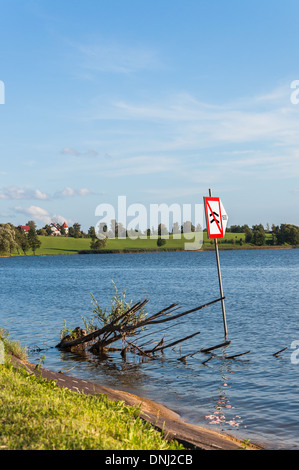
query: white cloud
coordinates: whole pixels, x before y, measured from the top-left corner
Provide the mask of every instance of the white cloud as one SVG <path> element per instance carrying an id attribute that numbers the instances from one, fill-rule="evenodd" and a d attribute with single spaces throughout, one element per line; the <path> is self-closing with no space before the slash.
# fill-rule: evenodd
<path id="1" fill-rule="evenodd" d="M 45 200 L 49 198 L 47 194 L 43 192 L 38 189 L 34 190 L 26 188 L 22 188 L 17 186 L 9 186 L 11 187 L 6 187 L 1 189 L 0 194 L 0 199 L 12 200 L 23 199 L 32 199 Z"/>
<path id="2" fill-rule="evenodd" d="M 61 153 L 67 155 L 76 156 L 80 154 L 74 149 L 67 147 L 66 147 L 62 149 Z"/>
<path id="3" fill-rule="evenodd" d="M 58 198 L 69 197 L 79 196 L 83 196 L 83 197 L 88 195 L 93 194 L 92 191 L 86 188 L 81 188 L 77 189 L 71 188 L 73 187 L 66 186 L 63 190 L 55 193 L 54 197 Z"/>
<path id="4" fill-rule="evenodd" d="M 22 214 L 25 216 L 29 219 L 45 224 L 48 224 L 52 222 L 56 222 L 60 223 L 67 222 L 69 226 L 70 225 L 74 222 L 70 219 L 68 219 L 61 215 L 51 214 L 46 210 L 38 206 L 33 206 L 32 204 L 32 206 L 25 208 L 18 206 L 13 209 L 18 213 Z"/>
<path id="5" fill-rule="evenodd" d="M 259 142 L 270 142 L 274 144 L 297 145 L 299 141 L 298 127 L 299 123 L 299 106 L 291 105 L 289 84 L 262 95 L 248 97 L 228 103 L 211 104 L 200 101 L 188 93 L 181 93 L 170 96 L 166 96 L 164 100 L 143 102 L 131 102 L 127 100 L 121 100 L 98 104 L 98 108 L 89 113 L 89 119 L 94 120 L 113 120 L 126 123 L 126 128 L 131 132 L 128 123 L 132 122 L 133 130 L 137 133 L 135 123 L 138 122 L 138 131 L 143 123 L 146 127 L 144 133 L 160 150 L 178 150 L 213 147 L 225 144 L 233 144 Z"/>
<path id="6" fill-rule="evenodd" d="M 33 206 L 31 206 L 27 208 L 24 208 L 19 206 L 15 207 L 15 211 L 19 213 L 23 214 L 31 218 L 31 219 L 46 223 L 50 223 L 51 221 L 51 217 L 48 211 L 45 210 L 40 207 L 31 205 Z"/>
<path id="7" fill-rule="evenodd" d="M 92 149 L 89 149 L 83 152 L 80 152 L 76 150 L 73 148 L 68 147 L 64 147 L 61 151 L 62 154 L 64 155 L 80 157 L 94 157 L 98 155 L 98 152 Z"/>
<path id="8" fill-rule="evenodd" d="M 52 196 L 43 192 L 38 189 L 33 190 L 33 189 L 24 188 L 16 186 L 12 186 L 8 187 L 0 189 L 0 199 L 7 200 L 48 200 L 54 197 L 66 197 L 81 196 L 83 197 L 94 193 L 87 188 L 74 189 L 68 186 L 67 186 L 61 191 L 57 192 Z"/>

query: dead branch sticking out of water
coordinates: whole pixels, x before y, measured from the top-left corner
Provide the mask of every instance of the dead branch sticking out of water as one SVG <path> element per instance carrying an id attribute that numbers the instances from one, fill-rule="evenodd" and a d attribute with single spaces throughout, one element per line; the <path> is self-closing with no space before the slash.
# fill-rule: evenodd
<path id="1" fill-rule="evenodd" d="M 165 349 L 187 340 L 200 333 L 198 332 L 165 345 L 164 344 L 164 338 L 154 347 L 145 351 L 139 346 L 127 340 L 128 336 L 133 336 L 138 335 L 141 330 L 145 327 L 175 320 L 183 316 L 193 313 L 222 300 L 222 297 L 200 306 L 178 314 L 173 315 L 171 314 L 179 308 L 175 303 L 144 319 L 134 322 L 128 322 L 129 315 L 136 313 L 145 306 L 148 301 L 148 298 L 142 302 L 138 302 L 124 312 L 108 324 L 88 334 L 85 332 L 78 337 L 74 338 L 68 337 L 62 339 L 56 347 L 73 352 L 81 352 L 87 348 L 94 354 L 103 354 L 112 343 L 120 340 L 128 345 L 121 350 L 124 357 L 128 346 L 136 351 L 140 354 L 150 357 L 157 352 Z"/>
<path id="2" fill-rule="evenodd" d="M 234 358 L 242 356 L 250 353 L 252 351 L 248 350 L 250 351 L 246 351 L 246 352 L 233 355 L 225 357 L 225 359 L 234 359 Z"/>
<path id="3" fill-rule="evenodd" d="M 274 357 L 276 357 L 282 352 L 288 349 L 288 347 L 286 347 L 282 349 L 273 354 Z"/>
<path id="4" fill-rule="evenodd" d="M 176 345 L 197 335 L 201 333 L 199 332 L 197 332 L 193 334 L 183 338 L 175 341 L 167 345 L 158 347 L 154 347 L 153 349 L 145 351 L 149 354 L 164 350 L 165 349 Z"/>
<path id="5" fill-rule="evenodd" d="M 218 348 L 226 346 L 230 344 L 232 342 L 230 341 L 226 341 L 224 342 L 208 348 L 201 348 L 201 349 L 194 352 L 178 358 L 178 360 L 185 361 L 187 357 L 192 357 L 196 354 L 201 353 L 207 353 Z"/>

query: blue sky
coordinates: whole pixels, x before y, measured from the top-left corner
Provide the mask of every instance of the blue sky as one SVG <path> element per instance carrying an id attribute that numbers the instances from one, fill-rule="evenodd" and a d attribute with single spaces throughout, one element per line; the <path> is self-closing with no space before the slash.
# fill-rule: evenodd
<path id="1" fill-rule="evenodd" d="M 98 204 L 107 203 L 117 206 L 117 196 L 126 195 L 128 204 L 200 204 L 211 187 L 215 196 L 220 196 L 229 217 L 229 224 L 268 224 L 293 223 L 299 226 L 299 105 L 291 102 L 291 83 L 299 78 L 298 56 L 299 22 L 299 3 L 294 0 L 242 1 L 238 0 L 154 0 L 150 2 L 131 0 L 42 0 L 1 0 L 0 6 L 0 80 L 5 86 L 5 103 L 0 105 L 0 221 L 19 225 L 33 218 L 39 227 L 52 220 L 65 220 L 70 224 L 78 221 L 85 230 L 98 222 L 94 212 Z"/>

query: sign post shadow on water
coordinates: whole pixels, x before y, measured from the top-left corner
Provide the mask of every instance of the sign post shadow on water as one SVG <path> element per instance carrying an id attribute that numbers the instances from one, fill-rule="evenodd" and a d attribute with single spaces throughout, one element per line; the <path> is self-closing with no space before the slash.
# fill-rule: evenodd
<path id="1" fill-rule="evenodd" d="M 220 265 L 218 246 L 217 239 L 224 237 L 228 219 L 226 212 L 219 197 L 212 197 L 212 191 L 213 190 L 209 189 L 209 197 L 204 197 L 204 203 L 208 237 L 210 239 L 214 239 L 219 283 L 220 293 L 221 297 L 222 313 L 223 316 L 224 334 L 226 340 L 228 335 L 227 327 L 225 307 L 224 301 L 222 281 Z"/>

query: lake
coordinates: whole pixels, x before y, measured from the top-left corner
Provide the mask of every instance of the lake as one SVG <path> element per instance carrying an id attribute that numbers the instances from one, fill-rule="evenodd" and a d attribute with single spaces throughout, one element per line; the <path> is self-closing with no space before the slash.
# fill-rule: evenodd
<path id="1" fill-rule="evenodd" d="M 235 436 L 273 449 L 297 449 L 299 441 L 299 330 L 298 326 L 299 302 L 298 278 L 299 272 L 299 249 L 262 249 L 254 250 L 220 251 L 220 258 L 228 332 L 229 346 L 215 350 L 213 358 L 204 364 L 211 355 L 200 353 L 188 358 L 185 364 L 177 358 L 224 341 L 221 302 L 178 319 L 172 328 L 162 331 L 163 323 L 157 330 L 157 341 L 164 336 L 166 344 L 200 330 L 199 335 L 173 348 L 166 349 L 156 360 L 145 360 L 131 353 L 125 361 L 118 352 L 110 353 L 106 359 L 89 354 L 85 358 L 56 349 L 65 320 L 68 327 L 84 326 L 82 318 L 92 318 L 91 292 L 102 306 L 109 308 L 114 292 L 114 282 L 120 294 L 125 290 L 127 300 L 139 301 L 148 298 L 147 312 L 153 314 L 175 302 L 181 306 L 179 313 L 219 298 L 219 288 L 215 252 L 137 253 L 90 255 L 65 255 L 0 258 L 0 326 L 8 331 L 10 339 L 19 341 L 28 348 L 28 359 L 34 363 L 41 362 L 47 368 L 90 380 L 155 400 L 179 412 L 184 420 Z M 251 353 L 232 359 L 226 357 L 248 351 Z M 288 347 L 275 358 L 272 354 Z"/>

